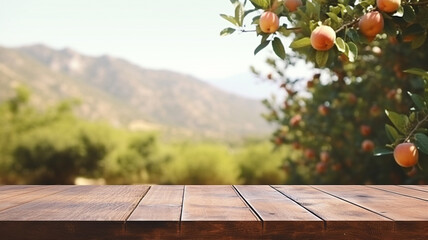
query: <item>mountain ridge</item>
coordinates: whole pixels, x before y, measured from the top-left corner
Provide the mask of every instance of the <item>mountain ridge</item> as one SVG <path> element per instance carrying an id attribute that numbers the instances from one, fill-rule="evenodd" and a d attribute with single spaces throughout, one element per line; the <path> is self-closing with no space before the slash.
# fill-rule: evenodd
<path id="1" fill-rule="evenodd" d="M 154 70 L 141 67 L 124 59 L 104 55 L 96 57 L 88 56 L 68 48 L 57 50 L 39 44 L 16 48 L 8 48 L 0 47 L 0 87 L 11 89 L 11 82 L 16 82 L 27 85 L 40 98 L 50 101 L 57 101 L 64 98 L 76 97 L 83 100 L 83 106 L 79 107 L 80 114 L 91 119 L 109 119 L 118 124 L 128 125 L 140 121 L 170 128 L 184 129 L 210 135 L 243 135 L 266 134 L 270 129 L 268 125 L 260 116 L 264 109 L 261 103 L 256 100 L 244 98 L 221 90 L 217 87 L 186 74 L 165 70 Z"/>

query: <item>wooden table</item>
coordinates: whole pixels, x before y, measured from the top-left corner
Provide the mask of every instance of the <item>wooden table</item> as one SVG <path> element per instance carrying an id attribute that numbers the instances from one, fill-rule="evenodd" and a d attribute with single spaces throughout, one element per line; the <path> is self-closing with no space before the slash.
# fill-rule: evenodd
<path id="1" fill-rule="evenodd" d="M 217 186 L 178 185 L 170 186 L 161 185 L 147 186 L 141 185 L 119 186 L 0 186 L 0 240 L 27 239 L 318 239 L 428 239 L 428 186 L 328 186 L 324 185 L 308 186 L 277 186 L 259 185 L 231 186 L 227 185 Z"/>

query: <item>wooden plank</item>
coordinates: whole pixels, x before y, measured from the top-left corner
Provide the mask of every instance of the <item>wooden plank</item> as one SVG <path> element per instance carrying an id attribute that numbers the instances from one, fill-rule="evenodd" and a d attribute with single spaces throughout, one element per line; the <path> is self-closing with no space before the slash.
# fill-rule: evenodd
<path id="1" fill-rule="evenodd" d="M 35 187 L 26 188 L 28 187 L 24 187 L 20 190 L 24 190 L 19 194 L 14 195 L 4 199 L 0 200 L 0 212 L 10 208 L 16 207 L 23 204 L 54 194 L 58 192 L 63 191 L 71 187 L 72 186 L 43 186 L 45 187 L 37 186 L 33 186 Z M 15 193 L 18 193 L 18 191 L 15 191 Z"/>
<path id="2" fill-rule="evenodd" d="M 25 194 L 32 191 L 36 191 L 46 187 L 48 186 L 29 185 L 7 185 L 5 186 L 1 186 L 0 189 L 0 200 L 7 198 L 13 197 L 18 195 Z"/>
<path id="3" fill-rule="evenodd" d="M 424 229 L 428 229 L 428 216 L 427 212 L 428 206 L 428 202 L 410 197 L 400 195 L 364 186 L 326 186 L 314 186 L 316 188 L 343 199 L 352 203 L 370 210 L 393 220 L 394 220 L 394 230 L 392 236 L 385 233 L 384 238 L 387 239 L 428 239 L 428 233 Z"/>
<path id="4" fill-rule="evenodd" d="M 217 186 L 211 185 L 201 186 L 192 185 L 185 186 L 181 224 L 181 239 L 216 239 L 221 238 L 228 239 L 232 238 L 239 239 L 252 239 L 261 237 L 262 225 L 258 220 L 251 210 L 238 195 L 232 186 Z"/>
<path id="5" fill-rule="evenodd" d="M 56 221 L 123 221 L 128 217 L 139 201 L 148 189 L 148 186 L 72 186 L 66 190 L 22 205 L 18 207 L 0 212 L 0 220 L 10 220 L 17 221 L 21 220 Z"/>
<path id="6" fill-rule="evenodd" d="M 416 190 L 428 192 L 428 185 L 400 185 L 403 187 L 414 189 Z"/>
<path id="7" fill-rule="evenodd" d="M 363 186 L 329 186 L 314 186 L 316 188 L 334 195 L 383 215 L 394 220 L 406 220 L 410 221 L 415 220 L 421 220 L 423 221 L 428 220 L 428 215 L 425 211 L 428 207 L 428 203 L 420 200 L 384 191 Z"/>
<path id="8" fill-rule="evenodd" d="M 428 239 L 428 216 L 427 212 L 428 204 L 426 186 L 273 186 L 185 186 L 152 186 L 149 192 L 147 186 L 0 186 L 0 233 L 1 239 L 15 240 L 38 239 L 201 239 L 319 239 Z M 310 216 L 316 220 L 304 220 Z M 320 225 L 310 226 L 313 222 Z"/>
<path id="9" fill-rule="evenodd" d="M 184 186 L 180 185 L 174 185 L 166 186 L 154 185 L 150 189 L 141 201 L 128 219 L 128 221 L 179 221 L 180 219 L 183 198 Z"/>
<path id="10" fill-rule="evenodd" d="M 263 222 L 263 238 L 299 239 L 306 238 L 319 235 L 324 230 L 324 224 L 323 220 L 319 218 L 304 208 L 288 198 L 270 186 L 244 185 L 234 186 L 240 194 L 261 219 Z"/>
<path id="11" fill-rule="evenodd" d="M 287 186 L 272 186 L 276 189 L 300 204 L 326 221 L 341 221 L 339 220 L 348 221 L 384 221 L 391 222 L 391 220 L 352 204 L 322 192 L 310 186 L 293 186 L 289 185 Z"/>
<path id="12" fill-rule="evenodd" d="M 125 231 L 124 222 L 131 213 L 148 189 L 148 186 L 73 186 L 68 189 L 30 202 L 4 211 L 0 212 L 0 233 L 8 239 L 106 239 L 110 239 L 124 235 Z M 31 235 L 26 234 L 31 231 Z"/>
<path id="13" fill-rule="evenodd" d="M 337 198 L 322 192 L 310 186 L 289 186 L 273 186 L 273 187 L 309 210 L 325 221 L 326 228 L 322 235 L 326 239 L 354 239 L 358 237 L 362 239 L 382 239 L 385 232 L 392 232 L 394 225 L 391 220 L 350 203 Z"/>
<path id="14" fill-rule="evenodd" d="M 183 200 L 184 186 L 174 185 L 166 186 L 154 185 L 150 189 L 141 201 L 128 219 L 126 229 L 127 235 L 137 238 L 144 239 L 163 239 L 168 238 L 175 239 L 180 237 L 180 220 Z"/>
<path id="15" fill-rule="evenodd" d="M 423 200 L 428 201 L 428 192 L 422 191 L 420 191 L 416 189 L 407 188 L 399 186 L 389 185 L 381 185 L 377 186 L 370 186 L 370 187 L 381 190 L 392 192 L 410 197 L 411 197 Z"/>

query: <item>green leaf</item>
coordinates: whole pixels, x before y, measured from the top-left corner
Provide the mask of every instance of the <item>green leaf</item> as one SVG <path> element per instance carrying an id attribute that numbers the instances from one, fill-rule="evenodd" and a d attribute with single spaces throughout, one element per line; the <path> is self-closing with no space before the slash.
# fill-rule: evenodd
<path id="1" fill-rule="evenodd" d="M 346 10 L 345 14 L 342 14 L 342 18 L 345 17 L 347 16 L 345 15 L 352 16 L 353 16 L 355 11 L 354 12 L 354 8 L 349 5 L 346 5 L 345 10 L 346 8 Z"/>
<path id="2" fill-rule="evenodd" d="M 342 38 L 338 37 L 337 37 L 335 43 L 338 50 L 338 51 L 343 53 L 344 51 L 345 53 L 346 48 L 346 44 L 344 40 Z"/>
<path id="3" fill-rule="evenodd" d="M 377 147 L 379 148 L 375 148 L 374 152 L 374 156 L 380 156 L 393 154 L 393 150 L 392 150 L 388 148 L 382 147 Z"/>
<path id="4" fill-rule="evenodd" d="M 412 112 L 409 116 L 409 118 L 410 122 L 414 122 L 416 119 L 416 112 Z"/>
<path id="5" fill-rule="evenodd" d="M 404 70 L 405 73 L 408 73 L 417 75 L 428 79 L 428 72 L 422 69 L 418 68 L 412 68 L 410 69 Z"/>
<path id="6" fill-rule="evenodd" d="M 280 16 L 282 12 L 283 12 L 285 7 L 284 6 L 282 3 L 280 6 L 279 4 L 279 8 L 278 6 L 274 11 L 275 14 L 279 16 Z M 273 3 L 273 0 L 272 1 Z"/>
<path id="7" fill-rule="evenodd" d="M 294 49 L 306 47 L 311 45 L 311 42 L 309 37 L 304 37 L 304 38 L 293 41 L 290 45 L 291 46 L 289 47 Z"/>
<path id="8" fill-rule="evenodd" d="M 226 36 L 231 34 L 235 32 L 237 30 L 233 28 L 227 28 L 223 29 L 220 33 L 220 36 Z"/>
<path id="9" fill-rule="evenodd" d="M 223 14 L 220 14 L 221 17 L 233 24 L 237 26 L 239 26 L 239 24 L 234 17 Z"/>
<path id="10" fill-rule="evenodd" d="M 339 23 L 340 23 L 340 19 L 339 18 L 335 13 L 331 12 L 328 12 L 326 13 L 334 22 Z"/>
<path id="11" fill-rule="evenodd" d="M 415 105 L 416 109 L 418 110 L 422 110 L 426 109 L 426 104 L 423 98 L 419 95 L 410 93 L 409 91 L 408 93 L 412 100 Z"/>
<path id="12" fill-rule="evenodd" d="M 327 51 L 317 51 L 316 54 L 316 63 L 317 63 L 319 67 L 324 67 L 326 64 L 328 60 L 329 54 L 329 52 Z"/>
<path id="13" fill-rule="evenodd" d="M 422 46 L 426 40 L 426 35 L 427 37 L 426 32 L 425 34 L 419 35 L 415 37 L 411 43 L 411 47 L 412 49 L 416 49 Z"/>
<path id="14" fill-rule="evenodd" d="M 292 32 L 291 30 L 287 30 L 286 26 L 282 26 L 276 31 L 279 32 L 283 35 L 285 36 L 289 36 Z"/>
<path id="15" fill-rule="evenodd" d="M 354 42 L 360 42 L 360 37 L 357 31 L 358 30 L 356 30 L 352 28 L 348 28 L 346 31 L 346 36 L 349 37 L 350 40 Z"/>
<path id="16" fill-rule="evenodd" d="M 330 5 L 329 7 L 329 11 L 332 13 L 336 14 L 337 16 L 341 11 L 341 7 L 339 6 L 334 6 Z"/>
<path id="17" fill-rule="evenodd" d="M 274 51 L 276 55 L 282 59 L 285 59 L 286 55 L 285 53 L 285 49 L 281 40 L 277 37 L 276 36 L 272 42 L 272 46 Z"/>
<path id="18" fill-rule="evenodd" d="M 241 3 L 238 3 L 235 9 L 235 19 L 240 27 L 241 25 L 242 27 L 244 15 L 244 11 L 243 7 Z"/>
<path id="19" fill-rule="evenodd" d="M 320 17 L 320 4 L 316 1 L 306 1 L 306 14 L 314 19 L 319 19 Z"/>
<path id="20" fill-rule="evenodd" d="M 254 51 L 254 55 L 255 55 L 260 51 L 266 47 L 270 42 L 271 41 L 263 41 Z"/>
<path id="21" fill-rule="evenodd" d="M 404 13 L 403 17 L 405 21 L 409 23 L 413 22 L 416 18 L 416 14 L 414 8 L 410 5 L 404 5 L 403 7 Z"/>
<path id="22" fill-rule="evenodd" d="M 423 152 L 423 153 L 428 154 L 428 136 L 422 133 L 416 133 L 415 136 L 415 143 L 418 149 Z"/>
<path id="23" fill-rule="evenodd" d="M 267 41 L 267 40 L 271 34 L 265 33 L 261 33 L 260 35 L 262 36 L 261 43 Z"/>
<path id="24" fill-rule="evenodd" d="M 385 128 L 386 134 L 390 141 L 393 142 L 394 142 L 401 137 L 402 137 L 394 127 L 388 124 L 385 124 Z"/>
<path id="25" fill-rule="evenodd" d="M 361 16 L 362 15 L 365 13 L 365 9 L 367 9 L 367 7 L 364 7 L 361 3 L 356 5 L 355 4 L 354 10 L 353 12 L 357 15 Z M 363 1 L 362 3 L 364 3 Z"/>
<path id="26" fill-rule="evenodd" d="M 260 17 L 260 15 L 253 17 L 252 22 L 251 24 L 256 25 L 260 24 L 259 23 Z"/>
<path id="27" fill-rule="evenodd" d="M 270 7 L 270 0 L 250 0 L 251 3 L 257 8 L 266 10 L 267 9 Z"/>
<path id="28" fill-rule="evenodd" d="M 358 55 L 358 47 L 352 42 L 348 42 L 347 44 L 349 48 L 349 50 L 348 57 L 350 62 L 354 62 Z"/>
<path id="29" fill-rule="evenodd" d="M 403 134 L 407 134 L 406 129 L 409 123 L 409 120 L 407 116 L 403 114 L 399 114 L 391 111 L 385 110 L 385 112 L 388 117 L 397 130 Z"/>

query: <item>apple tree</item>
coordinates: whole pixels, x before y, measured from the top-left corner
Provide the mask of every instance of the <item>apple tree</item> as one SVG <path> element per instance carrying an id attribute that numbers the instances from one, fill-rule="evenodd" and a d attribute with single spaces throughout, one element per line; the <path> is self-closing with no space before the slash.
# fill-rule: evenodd
<path id="1" fill-rule="evenodd" d="M 271 139 L 277 146 L 288 145 L 298 153 L 285 156 L 283 167 L 287 174 L 289 183 L 332 183 L 351 184 L 422 183 L 428 178 L 428 172 L 420 170 L 428 167 L 428 146 L 428 112 L 425 80 L 427 76 L 423 69 L 428 69 L 428 44 L 426 40 L 428 25 L 428 1 L 366 0 L 361 1 L 347 0 L 328 1 L 320 0 L 230 0 L 234 6 L 234 15 L 220 14 L 232 25 L 221 31 L 220 35 L 228 35 L 237 32 L 247 32 L 260 38 L 260 44 L 255 46 L 254 55 L 270 46 L 274 54 L 266 60 L 265 72 L 254 67 L 253 71 L 261 77 L 277 83 L 284 91 L 284 101 L 280 104 L 273 100 L 264 100 L 268 112 L 264 117 L 278 127 Z M 312 68 L 313 76 L 309 79 L 297 79 L 289 70 L 303 60 Z"/>

